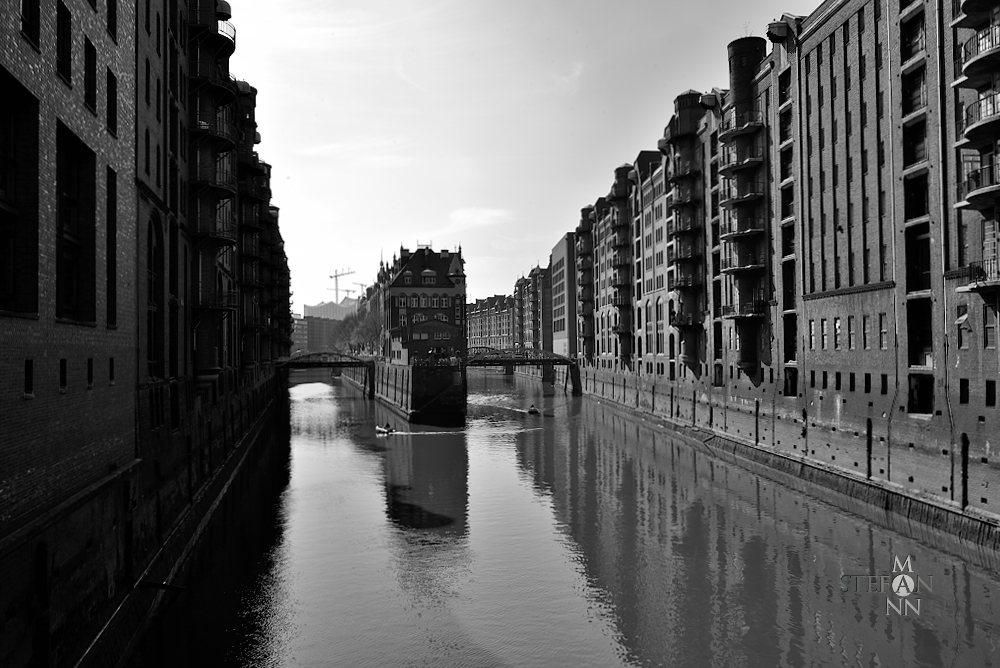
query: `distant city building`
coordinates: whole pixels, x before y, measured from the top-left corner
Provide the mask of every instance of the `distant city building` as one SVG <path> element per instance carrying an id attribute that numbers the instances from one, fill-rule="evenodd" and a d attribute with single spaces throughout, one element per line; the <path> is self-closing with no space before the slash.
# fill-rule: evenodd
<path id="1" fill-rule="evenodd" d="M 368 302 L 375 301 L 383 322 L 383 337 L 380 354 L 397 364 L 421 363 L 454 356 L 464 356 L 466 351 L 465 304 L 466 292 L 464 263 L 460 248 L 456 253 L 443 248 L 439 253 L 422 246 L 412 253 L 407 248 L 401 248 L 399 256 L 393 258 L 392 264 L 382 265 Z"/>
<path id="2" fill-rule="evenodd" d="M 497 295 L 483 299 L 478 300 L 473 304 L 469 304 L 467 308 L 467 319 L 468 347 L 489 347 L 499 349 L 506 349 L 514 347 L 514 301 L 512 297 L 504 295 Z"/>
<path id="3" fill-rule="evenodd" d="M 577 334 L 576 330 L 577 312 L 577 278 L 575 254 L 575 234 L 571 232 L 564 235 L 553 249 L 550 258 L 551 280 L 551 297 L 552 301 L 551 312 L 552 352 L 575 360 L 577 353 Z"/>
<path id="4" fill-rule="evenodd" d="M 357 312 L 359 301 L 360 300 L 346 297 L 338 303 L 332 302 L 322 302 L 314 306 L 304 305 L 304 316 L 312 316 L 334 320 L 342 320 L 348 316 Z"/>
<path id="5" fill-rule="evenodd" d="M 291 349 L 291 353 L 305 352 L 309 351 L 308 340 L 308 331 L 306 319 L 300 316 L 293 316 L 292 344 Z"/>
<path id="6" fill-rule="evenodd" d="M 330 351 L 335 349 L 334 340 L 334 335 L 339 325 L 339 321 L 307 315 L 303 319 L 306 332 L 306 350 L 313 352 L 317 352 Z"/>

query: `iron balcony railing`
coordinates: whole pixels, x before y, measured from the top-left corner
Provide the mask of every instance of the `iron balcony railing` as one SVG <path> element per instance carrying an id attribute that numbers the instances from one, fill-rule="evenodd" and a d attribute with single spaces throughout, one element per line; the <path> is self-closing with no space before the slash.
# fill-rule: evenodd
<path id="1" fill-rule="evenodd" d="M 236 188 L 236 180 L 234 172 L 224 167 L 214 164 L 209 164 L 195 163 L 191 169 L 190 177 L 192 181 L 210 185 L 235 192 Z"/>
<path id="2" fill-rule="evenodd" d="M 672 236 L 692 231 L 701 226 L 697 217 L 692 215 L 683 216 L 674 214 L 676 215 L 667 223 L 667 232 L 669 236 Z"/>
<path id="3" fill-rule="evenodd" d="M 748 218 L 728 219 L 722 221 L 720 228 L 720 238 L 724 239 L 731 236 L 745 235 L 763 232 L 766 228 L 766 219 L 758 217 L 752 217 Z"/>
<path id="4" fill-rule="evenodd" d="M 195 307 L 206 309 L 215 309 L 228 310 L 237 308 L 239 299 L 238 291 L 232 290 L 224 290 L 213 288 L 203 288 L 195 294 Z"/>
<path id="5" fill-rule="evenodd" d="M 734 253 L 726 257 L 721 258 L 720 263 L 720 267 L 722 271 L 732 270 L 755 269 L 765 266 L 766 262 L 766 258 L 764 253 Z"/>
<path id="6" fill-rule="evenodd" d="M 964 119 L 964 126 L 960 127 L 958 131 L 960 135 L 967 128 L 979 122 L 1000 116 L 1000 92 L 992 92 L 977 101 L 968 105 L 965 110 Z"/>
<path id="7" fill-rule="evenodd" d="M 742 201 L 755 199 L 761 197 L 765 194 L 765 186 L 764 182 L 753 181 L 740 183 L 731 181 L 722 187 L 721 204 L 727 204 L 738 203 Z"/>
<path id="8" fill-rule="evenodd" d="M 699 323 L 694 314 L 685 312 L 674 312 L 669 314 L 669 324 L 674 327 L 689 327 Z"/>
<path id="9" fill-rule="evenodd" d="M 744 166 L 748 166 L 753 163 L 762 161 L 764 157 L 764 149 L 759 146 L 741 147 L 732 146 L 725 147 L 721 154 L 720 163 L 720 170 L 729 170 Z"/>
<path id="10" fill-rule="evenodd" d="M 627 233 L 623 233 L 619 232 L 611 237 L 611 246 L 614 248 L 628 247 L 631 246 L 631 241 Z"/>
<path id="11" fill-rule="evenodd" d="M 1000 263 L 996 257 L 990 259 L 970 262 L 960 270 L 960 276 L 965 284 L 988 283 L 1000 282 Z"/>
<path id="12" fill-rule="evenodd" d="M 700 279 L 696 273 L 678 273 L 673 275 L 668 276 L 667 286 L 668 290 L 673 290 L 681 288 L 691 288 L 700 285 Z"/>
<path id="13" fill-rule="evenodd" d="M 960 187 L 961 187 L 961 198 L 967 201 L 970 195 L 974 195 L 976 191 L 991 187 L 1000 185 L 1000 162 L 992 165 L 986 166 L 969 172 Z"/>
<path id="14" fill-rule="evenodd" d="M 962 45 L 961 52 L 961 61 L 963 66 L 980 55 L 995 49 L 1000 48 L 1000 25 L 992 25 L 979 31 Z"/>
<path id="15" fill-rule="evenodd" d="M 767 315 L 768 307 L 768 303 L 765 301 L 754 300 L 740 303 L 722 306 L 722 316 L 727 318 L 742 317 L 761 317 Z"/>
<path id="16" fill-rule="evenodd" d="M 221 119 L 214 115 L 206 115 L 196 114 L 192 122 L 191 129 L 194 132 L 205 132 L 224 139 L 230 143 L 235 143 L 237 135 L 236 130 L 232 122 L 227 119 Z"/>
<path id="17" fill-rule="evenodd" d="M 217 213 L 211 214 L 201 214 L 188 219 L 194 235 L 205 236 L 232 242 L 236 241 L 237 228 L 234 215 Z"/>
<path id="18" fill-rule="evenodd" d="M 611 258 L 610 262 L 611 266 L 616 268 L 625 267 L 630 267 L 632 260 L 628 255 L 621 253 L 615 253 Z"/>
<path id="19" fill-rule="evenodd" d="M 630 307 L 632 302 L 630 296 L 623 294 L 614 294 L 608 299 L 608 303 L 612 306 L 617 307 Z"/>
<path id="20" fill-rule="evenodd" d="M 764 115 L 759 111 L 755 110 L 736 113 L 736 109 L 732 109 L 724 115 L 720 134 L 720 138 L 739 133 L 753 131 L 764 125 Z"/>
<path id="21" fill-rule="evenodd" d="M 667 251 L 668 264 L 678 260 L 683 260 L 695 258 L 701 253 L 695 244 L 676 244 L 669 247 Z"/>

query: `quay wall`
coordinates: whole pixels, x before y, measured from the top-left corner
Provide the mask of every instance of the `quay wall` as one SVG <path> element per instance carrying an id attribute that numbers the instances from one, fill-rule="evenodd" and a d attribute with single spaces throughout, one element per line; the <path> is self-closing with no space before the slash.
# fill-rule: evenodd
<path id="1" fill-rule="evenodd" d="M 872 513 L 895 517 L 956 535 L 991 549 L 1000 549 L 1000 469 L 982 418 L 970 424 L 944 424 L 944 420 L 891 411 L 897 400 L 891 391 L 867 393 L 829 391 L 810 393 L 808 397 L 782 396 L 779 392 L 757 389 L 758 397 L 737 387 L 713 387 L 703 382 L 676 382 L 657 376 L 644 376 L 585 367 L 580 369 L 583 394 L 658 422 L 675 431 L 686 434 L 709 451 L 725 458 L 737 457 L 754 465 L 837 493 L 862 504 Z M 566 367 L 557 367 L 554 386 L 570 391 Z M 540 381 L 542 370 L 523 366 L 516 375 Z"/>
<path id="2" fill-rule="evenodd" d="M 0 540 L 0 608 L 6 613 L 0 623 L 0 665 L 18 668 L 29 666 L 116 666 L 156 609 L 169 597 L 186 558 L 207 522 L 246 462 L 256 461 L 280 439 L 274 436 L 288 428 L 288 401 L 284 373 L 269 366 L 223 376 L 209 389 L 184 382 L 144 388 L 126 406 L 135 406 L 138 416 L 129 432 L 135 435 L 135 456 L 119 466 L 109 466 L 107 475 L 62 502 L 24 519 Z"/>
<path id="3" fill-rule="evenodd" d="M 374 381 L 374 398 L 385 405 L 402 418 L 410 422 L 447 426 L 463 424 L 465 418 L 467 385 L 465 368 L 459 366 L 437 365 L 406 365 L 377 361 L 372 366 L 365 368 L 344 368 L 342 377 L 361 389 L 367 389 Z M 374 372 L 374 380 L 367 376 Z"/>

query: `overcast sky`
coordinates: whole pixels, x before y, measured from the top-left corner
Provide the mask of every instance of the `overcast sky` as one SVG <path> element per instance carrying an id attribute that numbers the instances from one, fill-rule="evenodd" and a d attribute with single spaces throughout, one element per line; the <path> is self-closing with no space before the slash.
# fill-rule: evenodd
<path id="1" fill-rule="evenodd" d="M 537 264 L 545 265 L 556 241 L 577 225 L 580 209 L 608 192 L 616 167 L 655 145 L 672 113 L 674 97 L 684 91 L 728 87 L 726 44 L 744 35 L 765 35 L 767 23 L 785 12 L 804 15 L 818 7 L 818 0 L 629 1 L 558 0 L 231 0 L 238 47 L 231 61 L 232 73 L 257 87 L 261 158 L 273 165 L 272 186 L 292 275 L 293 311 L 334 298 L 332 273 L 352 269 L 355 273 L 340 279 L 341 290 L 373 282 L 381 257 L 389 261 L 402 245 L 414 250 L 418 243 L 464 251 L 470 300 L 511 291 L 514 280 Z"/>

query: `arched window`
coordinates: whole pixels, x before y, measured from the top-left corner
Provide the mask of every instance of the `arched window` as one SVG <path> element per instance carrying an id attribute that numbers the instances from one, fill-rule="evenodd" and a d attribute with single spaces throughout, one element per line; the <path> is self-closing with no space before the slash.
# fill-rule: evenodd
<path id="1" fill-rule="evenodd" d="M 417 308 L 418 306 L 418 297 L 416 296 L 412 296 L 409 298 L 410 302 L 410 307 L 413 308 Z"/>
<path id="2" fill-rule="evenodd" d="M 405 294 L 401 294 L 398 298 L 398 306 L 401 307 L 406 307 L 407 301 L 406 303 L 406 298 Z"/>
<path id="3" fill-rule="evenodd" d="M 427 308 L 428 306 L 428 297 L 425 295 L 421 295 L 420 298 L 420 307 L 423 308 Z"/>
<path id="4" fill-rule="evenodd" d="M 438 295 L 434 294 L 431 298 L 431 308 L 439 308 L 439 303 L 440 301 Z"/>

